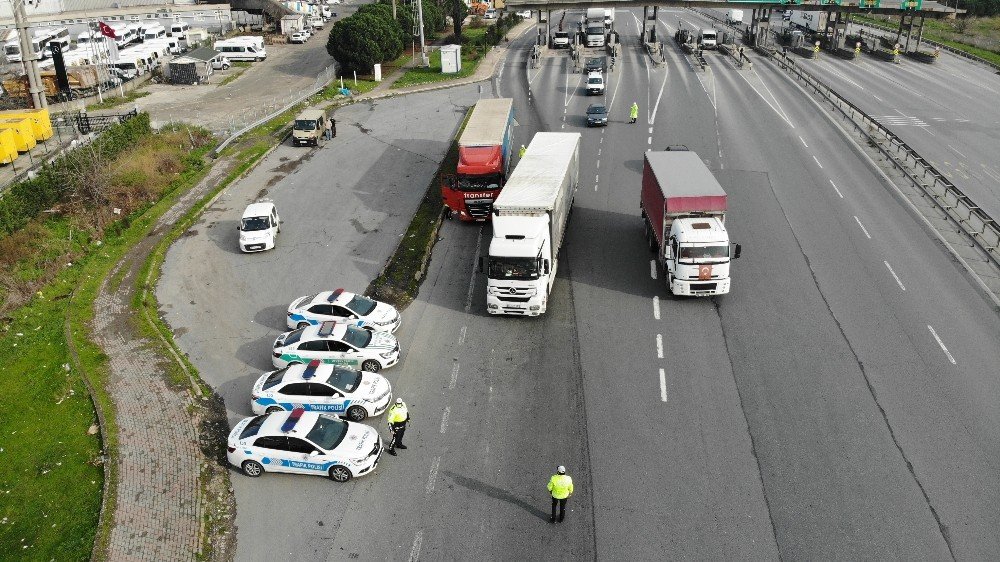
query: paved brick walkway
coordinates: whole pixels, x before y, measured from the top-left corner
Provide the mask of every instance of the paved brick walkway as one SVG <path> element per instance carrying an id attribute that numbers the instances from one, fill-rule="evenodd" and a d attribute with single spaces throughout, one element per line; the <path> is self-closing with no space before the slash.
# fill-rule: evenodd
<path id="1" fill-rule="evenodd" d="M 183 561 L 196 559 L 201 549 L 201 522 L 205 506 L 199 474 L 214 459 L 206 459 L 199 447 L 198 414 L 192 415 L 194 402 L 189 386 L 178 387 L 170 384 L 165 376 L 160 346 L 137 334 L 133 323 L 140 320 L 130 305 L 137 285 L 135 278 L 147 255 L 180 216 L 224 177 L 230 166 L 221 161 L 205 179 L 181 198 L 158 222 L 151 236 L 147 237 L 116 266 L 115 272 L 125 268 L 127 273 L 116 289 L 108 281 L 116 277 L 114 271 L 106 278 L 95 303 L 94 333 L 97 341 L 109 358 L 110 372 L 108 392 L 115 405 L 116 420 L 119 427 L 117 461 L 118 476 L 115 513 L 107 554 L 109 560 Z"/>

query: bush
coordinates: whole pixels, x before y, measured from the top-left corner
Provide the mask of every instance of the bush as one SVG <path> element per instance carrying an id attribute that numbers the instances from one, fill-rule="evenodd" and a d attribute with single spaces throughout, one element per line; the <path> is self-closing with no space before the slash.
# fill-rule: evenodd
<path id="1" fill-rule="evenodd" d="M 327 45 L 327 52 L 340 63 L 345 71 L 356 71 L 367 74 L 372 72 L 374 64 L 394 60 L 402 54 L 404 48 L 397 22 L 385 20 L 373 11 L 357 13 L 335 23 L 330 33 Z"/>

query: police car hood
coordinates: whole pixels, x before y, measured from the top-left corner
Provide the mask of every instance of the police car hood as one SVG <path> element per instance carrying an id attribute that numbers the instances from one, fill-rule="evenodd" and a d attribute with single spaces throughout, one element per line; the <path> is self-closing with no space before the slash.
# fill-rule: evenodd
<path id="1" fill-rule="evenodd" d="M 358 388 L 353 391 L 353 396 L 374 401 L 380 398 L 390 390 L 390 385 L 387 379 L 380 375 L 373 373 L 363 371 L 361 381 Z"/>
<path id="2" fill-rule="evenodd" d="M 372 322 L 387 323 L 395 320 L 397 316 L 397 312 L 392 306 L 385 303 L 377 303 L 376 308 L 368 315 L 366 319 Z"/>
<path id="3" fill-rule="evenodd" d="M 370 452 L 374 446 L 378 438 L 377 431 L 366 425 L 357 423 L 348 422 L 348 430 L 347 434 L 337 448 L 337 453 L 347 455 L 353 458 L 359 458 Z"/>
<path id="4" fill-rule="evenodd" d="M 372 337 L 369 343 L 365 347 L 365 349 L 378 352 L 385 352 L 394 350 L 397 346 L 397 340 L 393 335 L 383 332 L 372 332 Z"/>

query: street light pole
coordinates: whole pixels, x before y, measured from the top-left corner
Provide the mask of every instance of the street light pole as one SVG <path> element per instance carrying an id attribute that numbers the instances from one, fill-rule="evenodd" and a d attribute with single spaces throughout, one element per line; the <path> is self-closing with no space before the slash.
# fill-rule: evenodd
<path id="1" fill-rule="evenodd" d="M 34 52 L 31 39 L 28 34 L 27 17 L 24 8 L 23 0 L 13 0 L 12 3 L 15 25 L 18 31 L 22 62 L 29 84 L 29 94 L 33 107 L 37 109 L 47 109 L 47 103 L 42 82 L 37 63 L 38 54 Z"/>
<path id="2" fill-rule="evenodd" d="M 426 53 L 423 16 L 422 5 L 422 0 L 412 0 L 417 3 L 418 9 L 419 36 L 421 45 L 421 63 L 423 67 L 429 67 L 429 61 Z"/>

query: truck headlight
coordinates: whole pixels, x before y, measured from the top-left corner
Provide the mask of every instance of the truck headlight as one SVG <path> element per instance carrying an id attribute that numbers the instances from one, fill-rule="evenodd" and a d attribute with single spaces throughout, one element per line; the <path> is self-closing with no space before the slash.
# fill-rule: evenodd
<path id="1" fill-rule="evenodd" d="M 538 305 L 533 305 L 529 307 L 529 310 L 534 311 L 536 311 L 540 309 L 540 306 Z"/>

